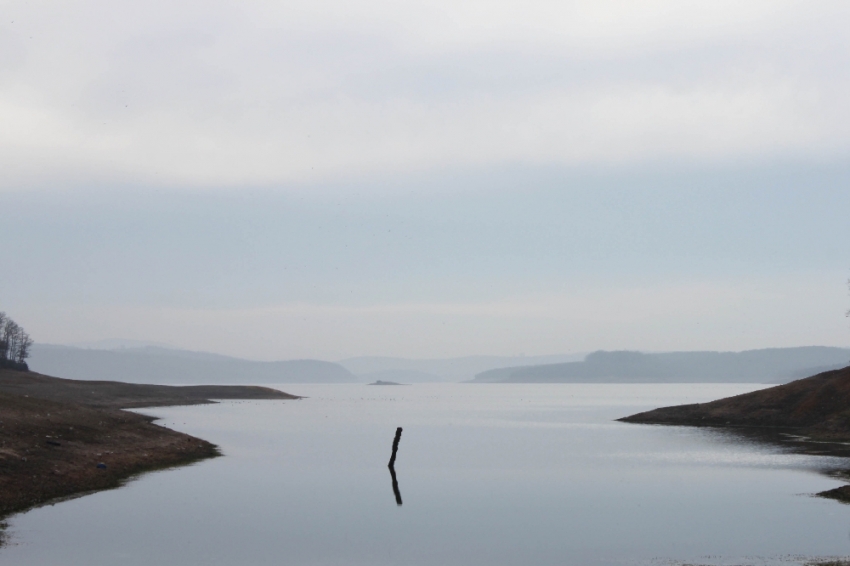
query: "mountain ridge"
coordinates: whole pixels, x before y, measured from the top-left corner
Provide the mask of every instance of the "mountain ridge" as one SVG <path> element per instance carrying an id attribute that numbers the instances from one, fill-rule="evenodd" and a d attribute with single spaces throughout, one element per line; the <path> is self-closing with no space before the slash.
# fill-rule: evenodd
<path id="1" fill-rule="evenodd" d="M 695 382 L 753 382 L 782 383 L 824 371 L 846 366 L 850 361 L 850 349 L 821 346 L 804 346 L 787 348 L 769 348 L 736 352 L 701 351 L 654 353 L 645 353 L 633 351 L 598 351 L 587 355 L 585 361 L 495 369 L 477 374 L 472 381 L 476 383 L 582 383 L 593 382 L 606 383 Z"/>
<path id="2" fill-rule="evenodd" d="M 177 384 L 320 383 L 358 383 L 359 379 L 343 367 L 335 363 L 318 360 L 253 361 L 217 354 L 148 346 L 137 348 L 123 348 L 111 350 L 88 349 L 46 344 L 35 344 L 28 362 L 33 371 L 69 379 L 115 380 L 134 383 Z"/>

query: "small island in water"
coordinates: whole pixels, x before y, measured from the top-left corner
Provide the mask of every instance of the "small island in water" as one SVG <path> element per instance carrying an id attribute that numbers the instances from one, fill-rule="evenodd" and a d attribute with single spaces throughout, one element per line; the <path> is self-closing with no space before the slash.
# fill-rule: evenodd
<path id="1" fill-rule="evenodd" d="M 390 381 L 386 381 L 378 380 L 376 382 L 368 384 L 369 385 L 408 385 L 395 382 Z"/>

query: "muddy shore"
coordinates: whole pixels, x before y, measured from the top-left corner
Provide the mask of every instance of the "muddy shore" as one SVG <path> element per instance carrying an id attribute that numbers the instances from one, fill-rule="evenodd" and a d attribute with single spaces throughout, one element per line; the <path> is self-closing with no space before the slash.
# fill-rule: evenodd
<path id="1" fill-rule="evenodd" d="M 220 455 L 216 446 L 204 440 L 156 425 L 153 418 L 122 410 L 132 408 L 210 403 L 212 399 L 295 399 L 299 398 L 270 388 L 246 386 L 203 386 L 181 387 L 129 384 L 117 382 L 66 380 L 29 372 L 0 369 L 0 519 L 10 514 L 59 499 L 81 495 L 93 491 L 117 487 L 132 476 L 147 471 L 185 464 Z"/>
<path id="2" fill-rule="evenodd" d="M 729 431 L 744 439 L 778 445 L 792 452 L 846 457 L 850 456 L 850 366 L 842 369 L 830 371 L 782 385 L 711 402 L 659 408 L 619 419 L 623 422 L 662 425 L 710 427 Z M 817 495 L 850 503 L 850 484 Z M 847 472 L 824 472 L 843 481 L 850 481 L 850 461 Z"/>
<path id="3" fill-rule="evenodd" d="M 785 431 L 823 441 L 850 442 L 850 367 L 838 370 L 829 371 L 785 384 L 710 402 L 659 408 L 618 419 L 624 422 L 654 424 L 745 428 L 767 430 Z"/>

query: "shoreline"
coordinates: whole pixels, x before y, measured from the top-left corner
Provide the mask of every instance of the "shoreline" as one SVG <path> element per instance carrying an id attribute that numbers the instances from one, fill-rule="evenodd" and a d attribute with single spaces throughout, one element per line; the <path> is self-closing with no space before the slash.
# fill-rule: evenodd
<path id="1" fill-rule="evenodd" d="M 179 387 L 65 380 L 28 372 L 0 369 L 0 524 L 14 514 L 45 505 L 103 490 L 116 488 L 142 473 L 185 465 L 222 455 L 217 446 L 205 440 L 154 424 L 156 418 L 120 409 L 213 403 L 208 397 L 223 399 L 296 399 L 300 398 L 270 388 L 243 386 L 213 386 Z"/>
<path id="2" fill-rule="evenodd" d="M 663 407 L 617 419 L 621 422 L 649 425 L 702 427 L 725 431 L 750 441 L 777 445 L 795 453 L 850 458 L 850 367 L 826 372 L 778 386 L 704 403 Z M 836 500 L 850 504 L 850 484 L 815 494 L 819 496 Z M 846 470 L 822 470 L 824 474 L 844 482 L 850 481 L 850 460 Z"/>

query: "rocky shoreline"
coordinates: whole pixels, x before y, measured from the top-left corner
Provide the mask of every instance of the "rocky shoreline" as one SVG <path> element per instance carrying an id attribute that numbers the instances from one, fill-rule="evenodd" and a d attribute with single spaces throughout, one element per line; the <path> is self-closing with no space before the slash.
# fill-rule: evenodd
<path id="1" fill-rule="evenodd" d="M 780 445 L 795 452 L 846 457 L 850 456 L 850 366 L 842 369 L 825 372 L 786 384 L 711 402 L 659 408 L 618 419 L 623 422 L 662 425 L 712 427 L 732 430 L 741 436 L 757 441 Z M 850 485 L 823 492 L 818 495 L 850 503 Z M 841 475 L 829 474 L 846 481 L 850 476 L 850 472 Z"/>
<path id="2" fill-rule="evenodd" d="M 185 464 L 220 455 L 216 446 L 204 440 L 156 425 L 153 418 L 119 409 L 159 406 L 211 403 L 211 399 L 294 399 L 299 398 L 270 388 L 243 386 L 209 386 L 187 387 L 154 386 L 100 381 L 71 381 L 28 372 L 0 369 L 0 518 L 59 499 L 81 495 L 93 491 L 118 487 L 129 478 L 143 472 Z"/>

